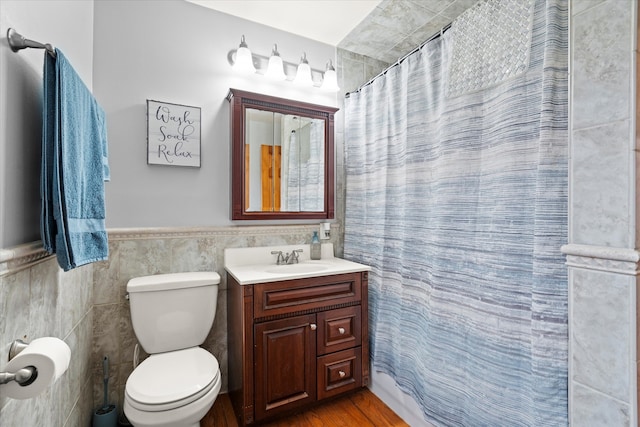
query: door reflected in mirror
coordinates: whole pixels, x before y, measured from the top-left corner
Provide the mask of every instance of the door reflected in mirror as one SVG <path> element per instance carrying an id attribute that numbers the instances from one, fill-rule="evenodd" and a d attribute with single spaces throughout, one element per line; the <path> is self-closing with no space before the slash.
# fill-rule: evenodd
<path id="1" fill-rule="evenodd" d="M 228 98 L 231 104 L 232 154 L 232 219 L 330 219 L 334 217 L 334 189 L 333 116 L 337 109 L 262 95 L 231 89 Z"/>
<path id="2" fill-rule="evenodd" d="M 245 166 L 247 175 L 245 189 L 247 212 L 322 212 L 324 208 L 324 121 L 319 119 L 248 108 L 246 112 L 245 145 Z"/>

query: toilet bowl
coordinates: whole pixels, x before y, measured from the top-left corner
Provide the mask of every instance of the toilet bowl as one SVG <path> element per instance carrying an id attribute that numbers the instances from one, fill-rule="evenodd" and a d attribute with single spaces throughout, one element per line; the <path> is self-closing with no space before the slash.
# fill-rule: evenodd
<path id="1" fill-rule="evenodd" d="M 213 355 L 199 346 L 205 339 L 213 323 L 217 298 L 217 286 L 219 279 L 218 273 L 181 273 L 133 278 L 127 285 L 130 298 L 132 321 L 135 333 L 143 348 L 150 356 L 137 366 L 126 381 L 124 401 L 124 412 L 134 427 L 196 427 L 212 406 L 220 390 L 222 381 L 219 364 Z"/>
<path id="2" fill-rule="evenodd" d="M 199 426 L 199 422 L 211 408 L 220 390 L 221 380 L 219 365 L 215 357 L 200 347 L 153 355 L 140 364 L 128 378 L 125 389 L 124 409 L 129 420 L 135 427 L 186 427 Z"/>

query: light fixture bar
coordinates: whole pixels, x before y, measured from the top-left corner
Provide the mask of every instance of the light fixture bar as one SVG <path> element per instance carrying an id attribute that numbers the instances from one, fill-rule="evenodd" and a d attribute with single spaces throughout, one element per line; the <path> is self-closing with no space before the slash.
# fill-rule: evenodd
<path id="1" fill-rule="evenodd" d="M 338 91 L 337 78 L 330 59 L 326 70 L 315 69 L 310 67 L 306 58 L 306 53 L 304 53 L 300 63 L 296 64 L 282 60 L 280 56 L 276 45 L 274 45 L 271 56 L 266 56 L 254 53 L 249 50 L 243 34 L 239 48 L 230 50 L 227 55 L 227 60 L 232 67 L 240 72 L 250 74 L 254 73 L 263 75 L 271 80 L 296 82 L 296 78 L 301 65 L 303 71 L 309 70 L 309 78 L 305 77 L 305 85 L 317 87 L 327 91 Z M 248 50 L 253 68 L 249 67 L 241 67 L 238 69 L 236 64 L 241 61 L 246 61 L 246 51 Z M 326 83 L 327 77 L 330 81 Z"/>
<path id="2" fill-rule="evenodd" d="M 252 52 L 252 54 L 254 61 L 254 65 L 256 65 L 256 74 L 265 74 L 268 68 L 268 64 L 270 57 L 259 54 Z M 295 69 L 296 71 L 299 64 L 290 62 L 283 60 L 283 67 L 287 76 L 287 80 L 293 80 L 293 77 L 290 78 L 289 76 L 295 76 Z M 227 55 L 228 63 L 233 66 L 235 59 L 236 49 L 232 49 Z M 321 75 L 326 71 L 315 68 L 311 68 L 312 75 Z M 288 73 L 287 70 L 294 70 L 290 73 Z"/>

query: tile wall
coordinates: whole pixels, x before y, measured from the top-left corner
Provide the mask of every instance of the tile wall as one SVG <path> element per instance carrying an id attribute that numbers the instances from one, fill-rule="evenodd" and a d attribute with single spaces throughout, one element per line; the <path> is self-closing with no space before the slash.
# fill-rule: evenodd
<path id="1" fill-rule="evenodd" d="M 344 231 L 346 186 L 346 175 L 344 139 L 345 141 L 344 128 L 345 95 L 355 90 L 389 67 L 388 63 L 343 49 L 337 48 L 337 54 L 336 71 L 340 88 L 339 109 L 335 117 L 335 138 L 336 154 L 335 158 L 336 166 L 336 218 L 339 222 L 341 231 Z M 339 241 L 344 242 L 344 236 L 342 232 Z"/>
<path id="2" fill-rule="evenodd" d="M 570 338 L 569 385 L 569 408 L 570 424 L 578 426 L 636 426 L 638 421 L 637 280 L 638 263 L 636 215 L 637 194 L 635 121 L 637 41 L 637 2 L 630 0 L 571 0 L 570 79 L 571 86 L 570 113 L 571 154 L 570 163 L 570 227 L 569 244 L 563 247 L 569 269 L 569 316 Z"/>
<path id="3" fill-rule="evenodd" d="M 27 244 L 17 250 L 33 260 L 25 265 L 0 269 L 0 308 L 3 320 L 0 324 L 0 371 L 7 363 L 10 343 L 16 338 L 28 342 L 38 337 L 51 336 L 64 340 L 71 348 L 72 356 L 68 370 L 49 388 L 35 398 L 26 400 L 18 400 L 7 398 L 0 387 L 0 426 L 28 426 L 49 427 L 90 425 L 93 406 L 92 397 L 91 360 L 94 313 L 92 307 L 93 293 L 92 280 L 93 266 L 86 266 L 64 274 L 53 257 L 44 257 L 41 251 Z"/>

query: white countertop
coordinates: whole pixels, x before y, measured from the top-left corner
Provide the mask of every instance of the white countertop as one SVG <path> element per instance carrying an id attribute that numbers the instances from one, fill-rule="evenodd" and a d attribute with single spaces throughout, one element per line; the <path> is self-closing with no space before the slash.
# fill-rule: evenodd
<path id="1" fill-rule="evenodd" d="M 309 260 L 310 244 L 243 248 L 227 248 L 224 253 L 225 263 L 225 270 L 241 285 L 247 285 L 268 282 L 332 275 L 365 271 L 370 271 L 370 267 L 362 264 L 334 257 L 333 245 L 325 242 L 322 246 L 321 260 Z M 285 254 L 290 253 L 295 249 L 302 249 L 299 258 L 299 263 L 290 265 L 276 265 L 277 256 L 270 253 L 274 251 L 281 251 Z"/>

